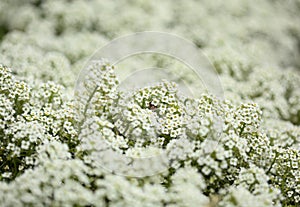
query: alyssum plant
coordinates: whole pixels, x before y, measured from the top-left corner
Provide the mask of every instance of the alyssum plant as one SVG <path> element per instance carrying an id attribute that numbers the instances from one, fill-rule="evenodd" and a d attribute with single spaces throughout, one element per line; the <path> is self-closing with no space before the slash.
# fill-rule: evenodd
<path id="1" fill-rule="evenodd" d="M 63 96 L 63 87 L 52 82 L 42 83 L 27 83 L 16 78 L 8 67 L 0 65 L 0 202 L 4 206 L 156 206 L 174 207 L 179 206 L 262 206 L 298 206 L 300 201 L 300 177 L 299 130 L 292 128 L 279 129 L 275 126 L 264 127 L 261 108 L 255 103 L 249 102 L 234 104 L 227 100 L 222 101 L 209 94 L 204 94 L 198 99 L 191 99 L 180 94 L 175 83 L 166 81 L 125 93 L 117 90 L 119 84 L 113 66 L 103 60 L 90 64 L 87 76 L 83 81 L 73 101 Z M 150 176 L 139 178 L 118 175 L 118 172 L 124 172 L 123 165 L 114 159 L 115 173 L 111 173 L 99 165 L 105 157 L 99 156 L 104 142 L 116 153 L 137 159 L 158 154 L 165 151 L 169 167 L 163 172 Z M 146 171 L 160 163 L 153 163 L 153 165 L 139 168 Z M 222 122 L 221 128 L 216 124 L 217 120 Z M 281 142 L 279 137 L 286 137 Z"/>

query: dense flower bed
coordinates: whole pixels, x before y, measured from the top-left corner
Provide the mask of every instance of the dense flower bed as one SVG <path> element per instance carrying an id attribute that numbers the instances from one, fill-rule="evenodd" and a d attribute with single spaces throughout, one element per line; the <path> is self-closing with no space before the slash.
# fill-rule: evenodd
<path id="1" fill-rule="evenodd" d="M 233 206 L 288 207 L 300 205 L 300 73 L 299 50 L 300 38 L 299 19 L 300 1 L 291 0 L 286 3 L 274 0 L 258 1 L 139 1 L 65 1 L 13 0 L 0 2 L 0 206 L 188 206 L 226 207 Z M 143 30 L 157 30 L 170 32 L 184 36 L 194 42 L 207 56 L 215 68 L 224 88 L 225 100 L 221 100 L 212 94 L 206 93 L 194 99 L 181 94 L 175 82 L 165 81 L 124 93 L 116 89 L 120 83 L 116 72 L 117 68 L 104 60 L 95 61 L 89 68 L 91 77 L 83 80 L 83 90 L 73 94 L 76 78 L 91 54 L 110 40 L 120 35 Z M 127 169 L 120 160 L 113 160 L 116 171 L 110 172 L 98 165 L 106 160 L 101 151 L 107 145 L 118 155 L 139 158 L 156 155 L 164 151 L 168 166 L 164 171 L 144 177 L 125 176 Z M 147 61 L 157 66 L 174 68 L 182 79 L 197 86 L 190 74 L 181 71 L 181 66 L 167 59 L 147 55 Z M 134 64 L 129 62 L 119 65 L 126 70 L 139 66 L 141 61 L 136 57 Z M 152 169 L 159 169 L 161 163 L 155 162 L 140 169 L 142 174 Z"/>

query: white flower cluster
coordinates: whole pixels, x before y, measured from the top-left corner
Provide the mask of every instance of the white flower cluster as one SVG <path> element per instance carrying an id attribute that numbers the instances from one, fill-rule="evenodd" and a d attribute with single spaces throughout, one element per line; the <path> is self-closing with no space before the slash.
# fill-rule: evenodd
<path id="1" fill-rule="evenodd" d="M 77 144 L 76 138 L 77 132 L 74 126 L 74 113 L 71 105 L 67 102 L 63 103 L 63 99 L 61 93 L 62 87 L 51 82 L 31 87 L 27 83 L 17 80 L 12 74 L 10 69 L 0 64 L 0 69 L 1 87 L 0 91 L 1 103 L 1 111 L 0 120 L 1 126 L 0 130 L 1 136 L 1 179 L 5 179 L 10 180 L 15 178 L 19 174 L 29 167 L 35 164 L 36 151 L 40 145 L 52 140 L 60 140 L 71 145 Z"/>
<path id="2" fill-rule="evenodd" d="M 138 205 L 139 199 L 146 199 L 153 206 L 165 205 L 170 206 L 178 205 L 187 206 L 205 205 L 216 201 L 209 199 L 207 195 L 217 194 L 219 206 L 228 206 L 234 197 L 235 205 L 251 205 L 239 197 L 248 194 L 262 206 L 295 204 L 299 202 L 299 151 L 288 146 L 280 146 L 274 142 L 275 138 L 268 135 L 273 131 L 264 133 L 264 128 L 260 128 L 262 113 L 258 106 L 253 103 L 234 105 L 227 101 L 221 101 L 210 95 L 204 95 L 199 99 L 192 100 L 179 95 L 175 84 L 167 82 L 133 91 L 130 97 L 117 90 L 118 81 L 113 67 L 103 60 L 90 65 L 90 72 L 79 87 L 78 98 L 75 105 L 65 101 L 62 97 L 60 86 L 50 82 L 31 88 L 25 83 L 20 84 L 12 75 L 9 68 L 1 66 L 2 94 L 8 102 L 2 102 L 5 106 L 2 117 L 2 153 L 1 160 L 4 164 L 1 170 L 3 180 L 13 180 L 9 184 L 1 183 L 2 195 L 11 194 L 20 182 L 25 186 L 16 191 L 25 197 L 20 200 L 13 200 L 9 197 L 1 198 L 9 205 L 41 203 L 38 205 L 99 205 L 99 203 L 110 205 Z M 165 149 L 170 168 L 165 172 L 149 179 L 120 178 L 116 175 L 111 175 L 97 164 L 104 161 L 98 151 L 104 147 L 104 142 L 116 152 L 123 156 L 139 158 L 161 154 L 154 147 Z M 114 164 L 114 171 L 117 175 L 125 166 L 117 160 Z M 30 180 L 42 173 L 35 185 L 26 185 L 26 180 Z M 160 163 L 154 162 L 150 165 L 154 170 Z M 136 190 L 144 192 L 133 199 Z M 21 194 L 23 190 L 36 193 Z M 219 126 L 214 124 L 219 120 L 223 121 Z M 146 163 L 143 169 L 146 172 L 149 167 Z M 176 136 L 171 132 L 180 129 Z M 160 197 L 155 196 L 155 192 L 160 192 Z M 125 195 L 134 200 L 127 200 Z M 287 135 L 293 131 L 286 130 Z M 116 190 L 122 186 L 122 191 Z M 11 114 L 9 118 L 7 108 Z M 79 128 L 75 127 L 78 121 Z M 170 129 L 164 132 L 164 128 Z M 63 192 L 66 196 L 61 197 Z"/>
<path id="3" fill-rule="evenodd" d="M 298 14 L 298 0 L 292 0 L 287 4 L 268 0 L 262 3 L 258 0 L 254 2 L 242 2 L 234 0 L 227 2 L 218 1 L 213 4 L 208 0 L 183 2 L 162 1 L 141 2 L 140 0 L 126 1 L 115 3 L 107 0 L 103 1 L 96 0 L 82 1 L 76 0 L 72 1 L 48 0 L 43 1 L 31 0 L 21 2 L 13 0 L 11 1 L 2 1 L 0 5 L 0 20 L 2 27 L 0 34 L 6 34 L 0 48 L 1 53 L 0 59 L 3 64 L 10 65 L 22 75 L 33 76 L 38 78 L 58 81 L 66 86 L 72 85 L 78 71 L 82 66 L 86 57 L 93 53 L 95 49 L 103 45 L 107 40 L 120 35 L 144 30 L 169 31 L 186 37 L 207 50 L 213 60 L 219 60 L 214 65 L 225 74 L 228 74 L 240 79 L 247 75 L 252 65 L 252 60 L 279 63 L 286 65 L 299 65 L 297 45 L 299 41 L 299 27 L 296 26 L 299 20 Z M 46 68 L 54 64 L 50 71 Z M 261 4 L 258 9 L 256 4 Z M 49 59 L 44 57 L 49 55 Z"/>
<path id="4" fill-rule="evenodd" d="M 296 205 L 299 204 L 300 198 L 300 176 L 299 169 L 300 163 L 299 159 L 300 155 L 299 154 L 299 150 L 289 149 L 283 149 L 279 147 L 274 147 L 272 150 L 273 157 L 274 156 L 272 164 L 267 171 L 269 173 L 271 182 L 274 183 L 274 186 L 280 189 L 284 198 L 283 204 L 287 205 L 291 203 Z"/>
<path id="5" fill-rule="evenodd" d="M 273 202 L 280 203 L 279 197 L 271 192 L 281 192 L 284 196 L 287 189 L 296 190 L 294 186 L 298 186 L 297 175 L 293 173 L 289 174 L 289 179 L 294 180 L 295 185 L 283 188 L 279 187 L 281 176 L 271 174 L 278 161 L 277 156 L 285 156 L 284 150 L 274 156 L 272 139 L 260 128 L 262 113 L 257 104 L 251 103 L 235 106 L 226 101 L 222 102 L 211 96 L 204 95 L 198 100 L 193 101 L 174 94 L 174 101 L 168 103 L 167 110 L 176 114 L 164 113 L 165 102 L 174 91 L 174 86 L 170 87 L 170 83 L 163 82 L 160 86 L 149 87 L 133 92 L 133 100 L 127 99 L 127 103 L 121 99 L 115 99 L 116 103 L 111 105 L 113 110 L 106 112 L 107 121 L 98 121 L 99 126 L 94 129 L 90 126 L 89 130 L 100 130 L 100 136 L 110 143 L 117 152 L 133 155 L 142 153 L 148 145 L 159 146 L 166 149 L 171 168 L 167 174 L 163 175 L 165 186 L 172 186 L 170 176 L 183 167 L 191 166 L 203 176 L 206 188 L 202 190 L 207 193 L 214 193 L 221 192 L 236 182 L 243 170 L 257 169 L 259 173 L 266 173 L 270 178 L 265 178 L 265 182 L 255 191 L 253 186 L 248 188 L 250 193 L 260 193 L 271 205 Z M 181 129 L 180 133 L 173 137 L 171 132 L 164 134 L 161 127 L 166 123 L 160 120 L 169 120 L 170 116 L 172 121 L 176 121 L 175 126 Z M 221 129 L 213 125 L 216 120 L 216 116 L 223 121 Z M 244 182 L 252 183 L 249 175 L 246 180 L 243 176 L 237 186 Z M 87 145 L 95 145 L 97 136 L 92 138 Z M 179 111 L 171 111 L 174 103 Z M 297 157 L 294 166 L 299 162 Z M 145 124 L 150 126 L 145 130 Z M 92 161 L 98 160 L 93 156 Z M 262 174 L 257 176 L 263 178 Z M 104 68 L 97 64 L 99 68 Z M 118 165 L 120 169 L 123 165 Z M 269 185 L 269 181 L 274 185 Z M 299 202 L 294 200 L 289 202 Z"/>
<path id="6" fill-rule="evenodd" d="M 80 1 L 76 0 L 2 0 L 0 6 L 0 206 L 125 206 L 168 207 L 184 206 L 237 207 L 295 207 L 300 205 L 300 96 L 299 49 L 300 37 L 299 20 L 300 0 L 281 1 L 267 0 L 240 1 L 236 0 L 222 1 L 175 1 L 169 0 L 161 1 L 123 0 L 116 2 L 105 0 Z M 118 91 L 119 83 L 115 66 L 103 60 L 87 65 L 88 73 L 81 74 L 74 99 L 71 99 L 77 75 L 93 52 L 114 37 L 143 30 L 167 31 L 184 36 L 196 44 L 210 59 L 218 74 L 224 88 L 226 100 L 220 100 L 208 93 L 192 99 L 180 94 L 175 83 L 166 81 L 130 91 Z M 185 82 L 197 89 L 202 86 L 187 67 L 155 54 L 143 56 L 152 67 L 171 68 L 170 72 L 176 75 L 176 80 Z M 135 56 L 132 62 L 121 62 L 122 70 L 129 72 L 134 68 L 144 68 L 145 59 Z"/>
<path id="7" fill-rule="evenodd" d="M 269 207 L 278 206 L 273 204 L 270 198 L 268 198 L 268 194 L 259 195 L 255 195 L 245 188 L 241 187 L 242 186 L 238 186 L 236 187 L 232 187 L 230 188 L 228 193 L 224 198 L 219 204 L 220 207 L 241 207 L 260 206 Z"/>

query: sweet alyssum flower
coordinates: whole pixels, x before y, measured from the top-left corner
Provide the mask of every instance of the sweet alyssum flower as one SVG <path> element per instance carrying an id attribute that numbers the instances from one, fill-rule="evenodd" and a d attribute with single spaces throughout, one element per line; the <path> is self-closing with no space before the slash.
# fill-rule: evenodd
<path id="1" fill-rule="evenodd" d="M 126 2 L 92 1 L 31 0 L 27 1 L 0 1 L 0 62 L 13 69 L 0 65 L 0 203 L 4 206 L 147 206 L 164 207 L 187 206 L 259 206 L 263 207 L 278 206 L 290 207 L 299 205 L 300 200 L 299 181 L 299 126 L 300 122 L 299 91 L 299 29 L 299 2 L 292 0 L 285 4 L 278 1 L 216 1 L 212 4 L 209 0 L 202 1 L 200 6 L 198 1 L 130 1 Z M 86 64 L 88 56 L 112 38 L 138 31 L 160 29 L 184 36 L 203 49 L 215 68 L 223 85 L 226 100 L 220 100 L 210 94 L 204 94 L 194 100 L 178 94 L 176 84 L 166 81 L 124 93 L 117 91 L 119 84 L 114 67 L 107 61 L 93 62 L 73 100 L 74 83 L 80 69 Z M 170 69 L 177 79 L 197 89 L 201 83 L 184 65 L 168 58 L 150 54 L 143 54 L 144 59 L 137 55 L 132 62 L 124 60 L 121 69 L 129 72 L 133 68 L 144 68 L 145 62 L 153 67 Z M 109 156 L 100 157 L 100 152 L 108 149 L 129 160 L 128 164 L 136 164 L 139 174 L 160 167 L 163 162 L 145 162 L 144 158 L 154 157 L 164 152 L 169 167 L 152 176 L 138 178 L 118 176 L 129 169 L 119 160 Z M 103 161 L 114 162 L 112 172 L 98 166 Z M 132 162 L 133 158 L 142 158 L 143 162 Z M 119 15 L 112 16 L 117 10 Z"/>

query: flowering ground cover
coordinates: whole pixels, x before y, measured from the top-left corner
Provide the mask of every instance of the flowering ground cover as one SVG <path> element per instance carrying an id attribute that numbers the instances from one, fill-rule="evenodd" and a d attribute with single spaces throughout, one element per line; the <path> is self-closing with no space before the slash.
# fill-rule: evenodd
<path id="1" fill-rule="evenodd" d="M 277 0 L 230 1 L 178 1 L 152 1 L 132 0 L 128 1 L 72 0 L 17 0 L 7 1 L 0 1 L 0 206 L 102 206 L 229 207 L 270 207 L 274 206 L 295 207 L 300 205 L 300 35 L 300 4 L 298 0 L 281 1 Z M 147 30 L 161 31 L 179 35 L 193 42 L 213 66 L 222 85 L 223 99 L 208 91 L 196 97 L 191 97 L 181 92 L 182 81 L 197 89 L 200 85 L 195 76 L 187 72 L 184 65 L 164 56 L 150 55 L 132 57 L 132 61 L 123 61 L 118 66 L 104 59 L 89 61 L 94 52 L 115 38 L 132 33 Z M 178 77 L 178 81 L 163 80 L 138 88 L 125 91 L 119 90 L 122 85 L 118 70 L 129 71 L 141 67 L 146 63 L 159 68 L 170 68 Z M 89 71 L 84 76 L 79 72 L 83 69 Z"/>

